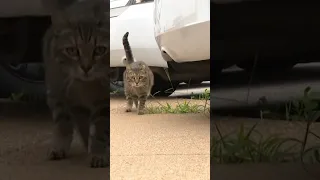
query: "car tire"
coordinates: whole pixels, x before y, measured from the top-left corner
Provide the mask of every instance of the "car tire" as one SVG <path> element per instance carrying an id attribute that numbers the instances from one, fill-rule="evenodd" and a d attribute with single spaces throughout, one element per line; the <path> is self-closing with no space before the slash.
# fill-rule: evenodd
<path id="1" fill-rule="evenodd" d="M 110 82 L 110 93 L 119 94 L 123 94 L 124 92 L 123 82 L 121 81 L 112 81 L 114 82 Z"/>
<path id="2" fill-rule="evenodd" d="M 153 96 L 162 96 L 166 97 L 169 96 L 176 90 L 180 83 L 175 81 L 168 81 L 164 79 L 160 78 L 162 77 L 155 76 L 155 82 L 153 87 L 151 93 Z"/>
<path id="3" fill-rule="evenodd" d="M 10 67 L 1 64 L 0 69 L 0 83 L 2 87 L 0 93 L 1 98 L 7 98 L 11 96 L 13 94 L 17 94 L 22 93 L 23 95 L 19 101 L 30 102 L 45 103 L 46 99 L 46 92 L 44 83 L 40 81 L 36 81 L 32 82 L 27 79 L 25 79 L 17 74 L 11 70 L 7 69 Z M 29 71 L 34 71 L 38 69 L 37 65 L 28 68 Z"/>

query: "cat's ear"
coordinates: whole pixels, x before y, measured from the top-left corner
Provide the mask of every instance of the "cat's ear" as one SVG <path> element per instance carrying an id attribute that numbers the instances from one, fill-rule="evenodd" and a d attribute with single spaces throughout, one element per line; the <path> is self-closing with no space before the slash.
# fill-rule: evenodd
<path id="1" fill-rule="evenodd" d="M 103 21 L 108 21 L 109 23 L 110 19 L 110 12 L 109 14 L 110 8 L 110 0 L 90 0 L 93 1 L 97 1 L 94 4 L 93 10 L 95 14 L 95 17 L 99 17 L 98 18 Z"/>
<path id="2" fill-rule="evenodd" d="M 106 24 L 104 23 L 109 23 L 110 19 L 109 11 L 110 7 L 110 0 L 74 0 L 78 2 L 73 6 L 70 6 L 70 9 L 66 10 L 66 12 L 72 12 L 75 14 L 70 16 L 72 16 L 76 15 L 77 16 L 85 15 L 86 18 L 90 17 L 97 21 L 96 24 L 101 25 Z"/>
<path id="3" fill-rule="evenodd" d="M 67 18 L 65 11 L 69 6 L 78 1 L 79 0 L 41 0 L 42 5 L 46 11 L 50 14 L 51 18 L 51 22 L 56 25 L 59 24 L 63 24 L 67 22 Z"/>
<path id="4" fill-rule="evenodd" d="M 51 20 L 53 25 L 65 24 L 69 22 L 67 21 L 73 21 L 73 19 L 78 19 L 80 15 L 81 16 L 91 16 L 99 22 L 96 23 L 101 24 L 108 23 L 110 20 L 109 10 L 110 8 L 110 0 L 41 0 L 42 4 L 42 5 L 47 12 L 51 15 Z"/>
<path id="5" fill-rule="evenodd" d="M 65 24 L 69 22 L 68 21 L 66 14 L 62 11 L 60 11 L 53 13 L 51 16 L 51 21 L 53 25 Z"/>

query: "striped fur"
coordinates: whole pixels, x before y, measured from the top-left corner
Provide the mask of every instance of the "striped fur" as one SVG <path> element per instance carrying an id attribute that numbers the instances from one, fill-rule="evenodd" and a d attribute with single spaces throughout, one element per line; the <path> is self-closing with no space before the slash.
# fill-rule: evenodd
<path id="1" fill-rule="evenodd" d="M 110 68 L 109 45 L 109 22 L 98 18 L 93 21 L 91 16 L 87 19 L 83 16 L 76 19 L 77 16 L 68 10 L 68 14 L 63 17 L 57 18 L 53 17 L 52 25 L 48 30 L 43 40 L 43 55 L 46 72 L 45 70 L 47 93 L 47 102 L 52 112 L 52 116 L 54 121 L 54 126 L 52 144 L 48 155 L 50 160 L 59 160 L 67 157 L 71 143 L 73 139 L 73 130 L 77 129 L 91 158 L 90 166 L 95 168 L 109 166 L 110 135 L 109 130 L 109 124 L 110 120 L 109 113 L 109 72 Z M 92 14 L 92 9 L 80 9 L 88 6 L 82 6 L 81 2 L 71 7 L 77 10 L 77 7 L 87 14 Z"/>
<path id="2" fill-rule="evenodd" d="M 124 64 L 128 65 L 129 64 L 130 64 L 134 62 L 134 58 L 132 52 L 128 39 L 129 32 L 126 32 L 124 36 L 123 37 L 123 44 L 125 52 L 126 58 L 124 62 Z"/>
<path id="3" fill-rule="evenodd" d="M 127 31 L 123 37 L 123 44 L 126 56 L 126 62 L 125 60 L 126 69 L 123 74 L 124 90 L 127 101 L 127 105 L 126 112 L 132 112 L 133 102 L 138 110 L 138 115 L 144 114 L 145 106 L 147 99 L 151 92 L 151 90 L 154 84 L 154 77 L 153 73 L 146 63 L 139 61 L 134 62 L 134 59 L 131 48 L 129 44 L 128 37 L 129 33 Z"/>

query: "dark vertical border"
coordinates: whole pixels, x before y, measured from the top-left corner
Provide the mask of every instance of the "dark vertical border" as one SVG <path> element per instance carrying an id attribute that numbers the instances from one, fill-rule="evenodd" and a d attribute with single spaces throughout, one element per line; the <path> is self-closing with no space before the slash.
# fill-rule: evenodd
<path id="1" fill-rule="evenodd" d="M 109 162 L 109 166 L 110 167 L 106 168 L 107 172 L 107 178 L 105 179 L 109 180 L 111 179 L 110 176 L 110 168 L 111 164 L 110 151 L 111 147 L 110 130 L 110 119 L 111 121 L 110 112 L 110 94 L 109 96 L 108 104 L 109 110 L 109 121 L 108 125 L 109 145 L 108 157 Z M 108 26 L 109 32 L 107 35 L 109 40 L 108 45 L 107 45 L 109 48 L 109 56 L 110 54 L 110 0 L 103 0 L 108 3 L 106 3 L 107 7 L 103 9 L 107 10 L 106 11 L 105 13 L 107 22 L 106 21 L 106 26 Z M 110 55 L 108 60 L 109 62 L 109 68 L 110 66 Z M 107 86 L 109 86 L 108 89 L 110 89 L 110 84 L 109 82 Z M 111 71 L 111 69 L 108 70 Z M 108 92 L 107 92 L 107 93 L 111 94 Z M 109 73 L 111 73 L 110 71 Z"/>
<path id="2" fill-rule="evenodd" d="M 215 69 L 214 60 L 215 62 L 213 51 L 214 48 L 213 37 L 215 37 L 214 29 L 215 25 L 214 16 L 214 11 L 215 7 L 213 1 L 214 0 L 210 0 L 210 59 L 210 82 L 210 104 L 211 108 L 213 104 L 213 91 L 212 83 L 214 83 L 214 67 Z M 214 129 L 213 124 L 214 126 L 213 121 L 212 110 L 210 110 L 210 178 L 211 180 L 214 179 L 213 176 L 213 168 L 211 158 L 211 148 L 212 144 L 211 143 L 212 141 L 211 136 L 212 138 L 212 133 Z"/>

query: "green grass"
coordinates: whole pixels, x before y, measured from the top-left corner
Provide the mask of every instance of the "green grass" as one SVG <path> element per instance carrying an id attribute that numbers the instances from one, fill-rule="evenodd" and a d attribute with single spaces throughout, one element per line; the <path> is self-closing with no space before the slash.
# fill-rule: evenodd
<path id="1" fill-rule="evenodd" d="M 191 100 L 185 100 L 182 102 L 178 102 L 174 105 L 171 104 L 167 102 L 163 103 L 162 103 L 158 101 L 156 105 L 150 105 L 146 107 L 146 112 L 149 114 L 165 114 L 169 113 L 174 114 L 196 113 L 208 113 L 210 112 L 209 107 L 210 109 L 210 91 L 207 89 L 205 89 L 204 93 L 201 94 L 196 96 L 194 95 L 192 96 Z M 196 103 L 198 102 L 193 100 L 199 100 L 203 102 L 205 103 L 199 104 Z"/>
<path id="2" fill-rule="evenodd" d="M 210 90 L 205 88 L 204 92 L 198 95 L 191 95 L 191 100 L 185 100 L 182 102 L 177 100 L 177 102 L 173 103 L 157 101 L 156 94 L 152 95 L 151 96 L 147 102 L 151 100 L 152 97 L 152 101 L 156 100 L 156 103 L 150 104 L 146 106 L 146 114 L 168 114 L 168 113 L 172 114 L 176 114 L 197 113 L 203 113 L 209 116 L 210 114 Z M 120 91 L 117 90 L 115 91 L 110 92 L 110 95 L 118 95 Z M 198 102 L 195 100 L 199 100 Z"/>
<path id="3" fill-rule="evenodd" d="M 310 87 L 306 87 L 308 88 L 305 88 L 303 96 L 299 98 L 292 98 L 292 100 L 287 103 L 286 104 L 286 111 L 285 109 L 286 116 L 286 120 L 301 121 L 314 121 L 320 118 L 320 110 L 319 104 L 318 93 L 316 93 L 312 92 Z"/>
<path id="4" fill-rule="evenodd" d="M 177 105 L 172 105 L 167 102 L 166 103 L 162 103 L 158 102 L 158 105 L 150 105 L 146 107 L 146 110 L 148 114 L 160 114 L 169 113 L 176 114 L 195 113 L 200 113 L 204 111 L 204 106 L 202 105 L 194 104 L 190 102 L 192 101 L 185 101 L 181 103 L 178 102 Z"/>
<path id="5" fill-rule="evenodd" d="M 265 138 L 257 131 L 255 129 L 258 124 L 257 123 L 249 129 L 245 129 L 243 125 L 240 126 L 238 131 L 226 135 L 222 134 L 222 133 L 216 124 L 215 127 L 219 135 L 220 136 L 213 136 L 211 139 L 211 160 L 216 163 L 227 164 L 251 163 L 272 162 L 282 162 L 299 161 L 299 152 L 293 151 L 303 143 L 300 140 L 291 138 L 285 138 L 275 135 L 269 136 Z"/>
<path id="6" fill-rule="evenodd" d="M 22 92 L 20 93 L 11 93 L 10 98 L 11 100 L 16 101 L 21 101 L 22 97 L 23 99 L 24 93 Z"/>
<path id="7" fill-rule="evenodd" d="M 118 90 L 114 90 L 116 91 L 112 91 L 111 90 L 110 95 L 116 95 L 120 93 L 120 91 Z"/>
<path id="8" fill-rule="evenodd" d="M 300 161 L 303 165 L 305 162 L 312 163 L 320 163 L 320 146 L 306 147 L 310 135 L 320 139 L 320 136 L 310 130 L 310 126 L 320 117 L 320 93 L 312 92 L 310 87 L 307 87 L 304 91 L 302 98 L 294 98 L 286 104 L 285 113 L 286 119 L 292 121 L 303 121 L 305 125 L 301 125 L 301 130 L 305 132 L 304 136 L 300 140 L 292 138 L 286 138 L 275 135 L 271 135 L 264 137 L 255 129 L 258 123 L 246 130 L 242 124 L 237 131 L 229 134 L 223 134 L 220 129 L 216 122 L 214 126 L 218 134 L 218 135 L 211 137 L 211 161 L 218 163 L 242 163 L 265 162 L 289 162 Z M 259 117 L 263 120 L 265 111 L 270 112 L 272 111 L 265 109 L 259 114 L 263 115 Z"/>

